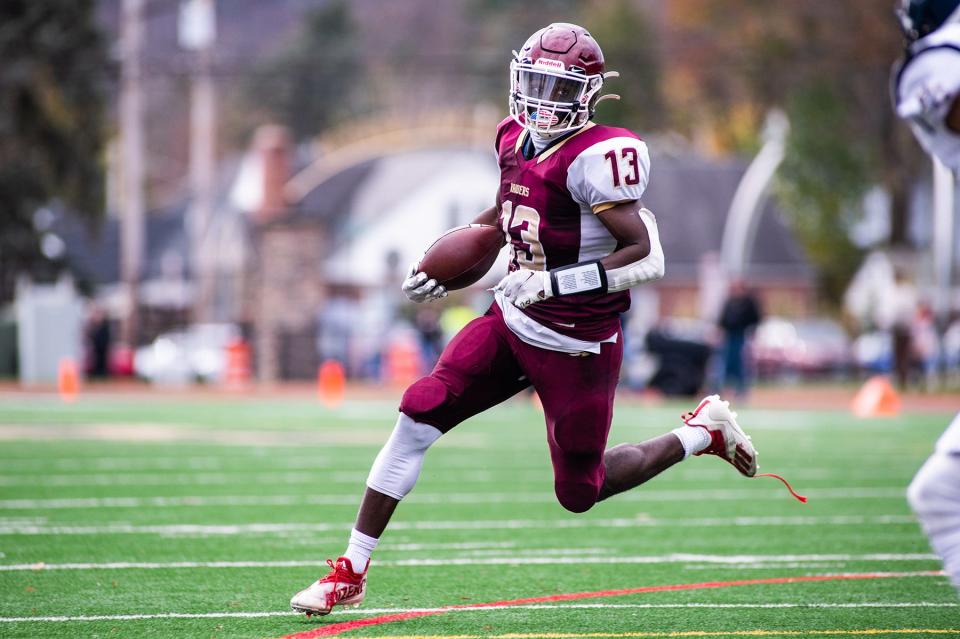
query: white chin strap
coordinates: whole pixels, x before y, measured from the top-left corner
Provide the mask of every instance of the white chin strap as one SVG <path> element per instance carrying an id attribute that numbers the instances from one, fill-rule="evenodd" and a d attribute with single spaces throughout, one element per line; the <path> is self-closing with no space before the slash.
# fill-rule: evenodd
<path id="1" fill-rule="evenodd" d="M 537 153 L 541 152 L 554 140 L 561 134 L 552 134 L 530 131 L 531 140 Z"/>
<path id="2" fill-rule="evenodd" d="M 433 426 L 416 422 L 407 415 L 400 413 L 397 423 L 389 439 L 376 458 L 367 479 L 367 487 L 398 500 L 403 499 L 413 488 L 419 476 L 426 451 L 443 433 Z"/>

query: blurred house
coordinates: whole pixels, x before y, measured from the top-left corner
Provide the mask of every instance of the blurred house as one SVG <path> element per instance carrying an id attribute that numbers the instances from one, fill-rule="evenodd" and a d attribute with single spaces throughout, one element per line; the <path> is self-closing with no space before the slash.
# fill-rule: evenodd
<path id="1" fill-rule="evenodd" d="M 355 359 L 365 361 L 376 357 L 390 335 L 402 297 L 397 286 L 404 273 L 435 238 L 450 227 L 469 223 L 481 209 L 493 204 L 499 177 L 486 135 L 496 123 L 481 113 L 465 119 L 462 114 L 415 122 L 378 120 L 375 126 L 353 126 L 326 140 L 324 152 L 312 163 L 291 174 L 285 184 L 269 181 L 264 198 L 278 197 L 285 205 L 256 215 L 252 235 L 255 257 L 250 263 L 249 314 L 256 336 L 256 351 L 261 379 L 312 377 L 317 371 L 321 308 L 328 299 L 349 300 L 357 311 L 354 325 Z M 264 173 L 284 164 L 283 153 L 260 155 L 270 159 L 262 166 Z"/>

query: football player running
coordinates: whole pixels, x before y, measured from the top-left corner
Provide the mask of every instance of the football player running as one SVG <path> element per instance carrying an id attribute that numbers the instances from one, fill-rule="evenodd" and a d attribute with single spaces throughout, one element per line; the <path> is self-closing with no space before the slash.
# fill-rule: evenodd
<path id="1" fill-rule="evenodd" d="M 654 215 L 639 203 L 649 178 L 650 161 L 646 144 L 630 130 L 592 123 L 594 112 L 606 79 L 617 74 L 606 71 L 600 46 L 583 27 L 556 22 L 530 36 L 510 65 L 509 117 L 499 124 L 494 142 L 502 177 L 494 206 L 480 213 L 474 223 L 500 226 L 512 253 L 508 273 L 495 288 L 495 301 L 486 314 L 470 323 L 448 344 L 432 373 L 411 385 L 402 396 L 396 428 L 374 462 L 347 549 L 331 566 L 329 574 L 292 597 L 291 608 L 309 614 L 327 615 L 334 606 L 359 604 L 364 598 L 370 557 L 400 500 L 410 492 L 418 478 L 425 453 L 436 440 L 462 422 L 533 385 L 542 401 L 558 502 L 569 511 L 582 514 L 599 501 L 636 487 L 691 455 L 719 455 L 748 478 L 757 474 L 757 453 L 726 403 L 715 395 L 707 397 L 672 431 L 643 443 L 606 448 L 623 350 L 619 316 L 629 308 L 629 288 L 664 276 L 664 259 Z M 401 287 L 409 299 L 421 303 L 445 296 L 445 289 L 414 266 Z"/>
<path id="2" fill-rule="evenodd" d="M 928 153 L 935 156 L 955 173 L 960 170 L 960 0 L 903 0 L 897 12 L 908 44 L 904 57 L 895 68 L 892 85 L 893 97 L 897 114 L 908 121 L 917 139 Z M 958 415 L 936 443 L 935 451 L 918 472 L 908 490 L 908 497 L 912 508 L 920 520 L 933 548 L 944 561 L 944 567 L 956 587 L 960 590 L 960 415 Z"/>

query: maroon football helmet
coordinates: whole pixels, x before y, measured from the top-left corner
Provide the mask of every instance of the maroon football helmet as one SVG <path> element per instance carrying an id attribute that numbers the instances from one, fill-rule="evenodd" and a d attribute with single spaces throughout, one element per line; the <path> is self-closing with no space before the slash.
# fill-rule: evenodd
<path id="1" fill-rule="evenodd" d="M 514 52 L 514 59 L 511 63 L 511 88 L 509 96 L 510 115 L 525 128 L 541 135 L 551 136 L 580 128 L 592 118 L 604 77 L 617 75 L 613 73 L 605 74 L 604 58 L 599 46 L 586 29 L 570 23 L 554 23 L 536 32 L 528 39 L 519 52 Z"/>

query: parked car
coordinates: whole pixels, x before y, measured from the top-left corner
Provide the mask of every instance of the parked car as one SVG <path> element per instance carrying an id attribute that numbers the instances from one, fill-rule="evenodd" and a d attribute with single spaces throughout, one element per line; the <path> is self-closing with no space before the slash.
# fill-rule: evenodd
<path id="1" fill-rule="evenodd" d="M 214 382 L 222 379 L 226 366 L 226 346 L 240 335 L 238 327 L 232 324 L 195 324 L 184 330 L 161 334 L 150 344 L 137 349 L 134 358 L 134 370 L 137 375 L 156 383 L 183 384 L 195 381 Z"/>
<path id="2" fill-rule="evenodd" d="M 853 358 L 850 339 L 842 326 L 833 320 L 818 318 L 790 320 L 782 317 L 770 316 L 757 327 L 752 346 L 752 357 L 757 374 L 763 377 L 797 374 L 807 376 L 846 372 L 852 368 Z"/>

